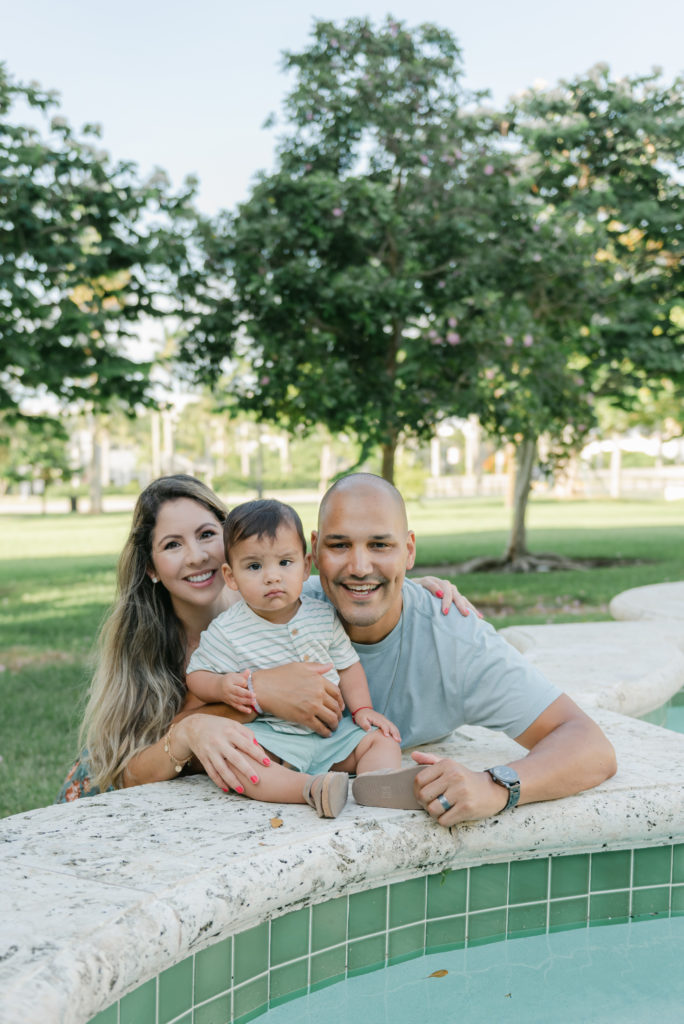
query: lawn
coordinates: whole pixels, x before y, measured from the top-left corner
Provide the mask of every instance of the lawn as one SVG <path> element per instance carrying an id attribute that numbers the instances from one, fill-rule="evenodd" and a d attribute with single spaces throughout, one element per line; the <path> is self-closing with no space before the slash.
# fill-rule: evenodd
<path id="1" fill-rule="evenodd" d="M 100 516 L 0 516 L 0 653 L 3 714 L 0 724 L 0 816 L 51 803 L 76 751 L 76 737 L 89 677 L 89 660 L 97 630 L 113 597 L 116 560 L 130 524 L 130 514 L 111 514 Z M 681 502 L 561 502 L 533 500 L 529 516 L 529 544 L 532 550 L 558 552 L 575 557 L 610 557 L 637 561 L 586 571 L 568 571 L 524 576 L 505 574 L 474 574 L 457 579 L 461 588 L 497 627 L 510 624 L 594 620 L 608 617 L 607 605 L 614 593 L 635 586 L 684 578 L 684 510 Z M 500 553 L 505 545 L 508 514 L 498 501 L 474 500 L 415 503 L 409 507 L 410 524 L 419 536 L 418 560 L 423 566 L 452 565 L 478 554 Z M 299 506 L 307 529 L 314 525 L 315 506 Z"/>

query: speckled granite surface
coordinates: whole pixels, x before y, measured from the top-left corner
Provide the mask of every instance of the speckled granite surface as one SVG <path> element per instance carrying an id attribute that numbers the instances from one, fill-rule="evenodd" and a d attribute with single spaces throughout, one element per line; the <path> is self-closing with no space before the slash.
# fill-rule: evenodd
<path id="1" fill-rule="evenodd" d="M 561 801 L 526 806 L 486 821 L 445 830 L 420 813 L 357 807 L 352 800 L 336 821 L 320 821 L 309 808 L 260 804 L 220 792 L 204 777 L 182 779 L 39 810 L 0 821 L 0 1020 L 5 1024 L 78 1024 L 170 965 L 228 935 L 305 903 L 447 868 L 553 854 L 660 844 L 684 839 L 684 736 L 606 711 L 595 714 L 618 750 L 619 774 L 596 789 Z M 521 748 L 502 735 L 468 726 L 432 749 L 455 757 L 476 769 L 517 757 Z M 275 831 L 269 821 L 277 813 L 284 825 Z"/>
<path id="2" fill-rule="evenodd" d="M 628 622 L 623 621 L 504 627 L 499 633 L 530 660 L 540 671 L 587 711 L 601 707 L 638 718 L 665 704 L 684 684 L 684 623 L 649 621 Z"/>

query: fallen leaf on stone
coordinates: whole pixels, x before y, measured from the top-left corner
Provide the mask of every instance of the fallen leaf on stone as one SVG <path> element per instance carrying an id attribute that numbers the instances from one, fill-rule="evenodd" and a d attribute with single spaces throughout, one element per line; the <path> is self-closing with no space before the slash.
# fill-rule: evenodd
<path id="1" fill-rule="evenodd" d="M 281 818 L 275 817 L 270 819 L 270 823 L 271 827 L 275 829 L 280 827 L 283 825 L 283 821 Z"/>
<path id="2" fill-rule="evenodd" d="M 443 969 L 435 971 L 428 977 L 433 977 L 440 978 L 446 976 L 449 970 Z"/>

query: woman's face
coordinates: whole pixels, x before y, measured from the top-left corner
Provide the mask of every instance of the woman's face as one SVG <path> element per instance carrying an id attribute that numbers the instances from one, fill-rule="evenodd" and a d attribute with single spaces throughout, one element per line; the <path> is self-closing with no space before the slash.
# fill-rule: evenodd
<path id="1" fill-rule="evenodd" d="M 164 503 L 159 509 L 156 524 L 152 534 L 150 576 L 155 575 L 170 594 L 175 611 L 182 618 L 183 607 L 190 608 L 204 607 L 212 604 L 223 591 L 224 585 L 221 567 L 224 561 L 223 531 L 221 523 L 205 506 L 189 498 L 178 498 Z"/>

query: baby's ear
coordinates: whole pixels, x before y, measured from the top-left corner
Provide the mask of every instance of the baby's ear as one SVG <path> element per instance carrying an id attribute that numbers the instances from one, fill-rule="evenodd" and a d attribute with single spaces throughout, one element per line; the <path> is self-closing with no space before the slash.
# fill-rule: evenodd
<path id="1" fill-rule="evenodd" d="M 231 567 L 229 563 L 223 563 L 221 568 L 224 580 L 228 587 L 237 591 L 238 587 L 233 575 Z"/>
<path id="2" fill-rule="evenodd" d="M 311 553 L 304 556 L 304 580 L 308 579 L 311 573 L 312 557 Z"/>

